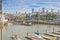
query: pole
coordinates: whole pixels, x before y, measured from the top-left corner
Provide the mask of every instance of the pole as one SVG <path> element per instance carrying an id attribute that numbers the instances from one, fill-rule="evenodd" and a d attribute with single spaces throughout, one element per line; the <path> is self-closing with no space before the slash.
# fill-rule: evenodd
<path id="1" fill-rule="evenodd" d="M 3 29 L 4 25 L 3 20 L 4 22 L 3 17 L 4 17 L 3 14 L 3 2 L 2 1 L 4 0 L 0 0 L 0 4 L 2 8 L 1 8 L 0 12 L 1 11 L 2 23 L 1 25 L 0 23 L 1 35 L 1 40 L 3 40 Z"/>
<path id="2" fill-rule="evenodd" d="M 2 28 L 1 30 L 1 40 L 2 40 Z"/>
<path id="3" fill-rule="evenodd" d="M 0 40 L 2 40 L 2 34 L 3 28 L 1 24 L 0 26 L 0 33 L 1 37 Z"/>
<path id="4" fill-rule="evenodd" d="M 27 31 L 27 35 L 28 37 L 28 33 Z"/>
<path id="5" fill-rule="evenodd" d="M 46 32 L 47 34 L 47 30 L 46 28 Z"/>
<path id="6" fill-rule="evenodd" d="M 12 30 L 12 40 L 14 40 L 14 34 Z"/>
<path id="7" fill-rule="evenodd" d="M 54 26 L 53 28 L 53 33 L 54 31 Z"/>

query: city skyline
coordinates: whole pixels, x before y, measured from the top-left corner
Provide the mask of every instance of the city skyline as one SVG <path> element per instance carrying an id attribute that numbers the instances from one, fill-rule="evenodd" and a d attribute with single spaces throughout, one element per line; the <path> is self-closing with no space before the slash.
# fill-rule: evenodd
<path id="1" fill-rule="evenodd" d="M 4 6 L 4 12 L 7 13 L 15 13 L 16 11 L 24 13 L 26 11 L 27 12 L 31 12 L 31 9 L 34 8 L 36 12 L 37 11 L 40 10 L 38 9 L 42 10 L 40 9 L 45 8 L 45 10 L 50 10 L 52 7 L 54 10 L 55 11 L 60 10 L 60 0 L 16 0 L 18 1 L 14 0 L 3 0 Z"/>

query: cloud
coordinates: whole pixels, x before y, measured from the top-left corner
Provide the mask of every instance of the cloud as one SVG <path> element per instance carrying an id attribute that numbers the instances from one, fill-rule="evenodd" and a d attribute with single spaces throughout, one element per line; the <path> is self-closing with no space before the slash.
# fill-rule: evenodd
<path id="1" fill-rule="evenodd" d="M 31 11 L 28 5 L 24 5 L 20 7 L 18 11 L 22 12 L 22 13 L 26 12 L 30 12 Z"/>
<path id="2" fill-rule="evenodd" d="M 42 8 L 46 8 L 44 9 L 47 10 L 51 11 L 51 8 L 55 10 L 53 11 L 57 11 L 60 10 L 60 8 L 59 7 L 51 6 L 45 5 L 43 5 L 35 9 L 37 10 L 41 9 L 39 10 L 42 10 Z"/>
<path id="3" fill-rule="evenodd" d="M 26 12 L 24 11 L 31 12 L 31 9 L 34 8 L 36 9 L 34 10 L 42 9 L 43 7 L 47 10 L 48 8 L 50 10 L 52 7 L 55 11 L 60 9 L 60 0 L 5 0 L 4 3 L 5 12 L 7 9 L 8 12 L 11 11 L 14 12 L 15 11 Z M 13 10 L 13 11 L 12 11 L 12 10 Z"/>

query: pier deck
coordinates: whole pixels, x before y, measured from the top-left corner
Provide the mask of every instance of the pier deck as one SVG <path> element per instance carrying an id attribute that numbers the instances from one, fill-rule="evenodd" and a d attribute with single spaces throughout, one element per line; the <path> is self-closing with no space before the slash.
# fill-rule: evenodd
<path id="1" fill-rule="evenodd" d="M 55 40 L 55 37 L 53 37 L 45 35 L 40 36 L 44 39 L 48 40 L 52 40 L 54 38 Z"/>
<path id="2" fill-rule="evenodd" d="M 30 40 L 37 40 L 35 37 L 29 36 L 24 37 Z"/>
<path id="3" fill-rule="evenodd" d="M 49 33 L 44 33 L 44 35 L 46 35 L 54 37 L 59 37 L 60 39 L 60 35 Z"/>
<path id="4" fill-rule="evenodd" d="M 54 34 L 60 35 L 60 33 L 58 32 L 51 32 Z"/>

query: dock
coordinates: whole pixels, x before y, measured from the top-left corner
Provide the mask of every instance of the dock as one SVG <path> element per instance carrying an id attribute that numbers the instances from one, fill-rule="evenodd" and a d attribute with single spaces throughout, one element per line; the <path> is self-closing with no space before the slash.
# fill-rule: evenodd
<path id="1" fill-rule="evenodd" d="M 24 37 L 30 40 L 37 40 L 37 39 L 31 36 L 28 36 Z"/>
<path id="2" fill-rule="evenodd" d="M 44 34 L 39 36 L 38 34 L 38 36 L 34 35 L 35 36 L 29 35 L 24 38 L 26 38 L 30 40 L 36 40 L 40 39 L 44 40 L 60 40 L 60 32 L 53 32 L 49 33 L 42 33 Z M 41 37 L 42 38 L 40 38 L 40 37 Z"/>
<path id="3" fill-rule="evenodd" d="M 49 40 L 55 39 L 55 37 L 53 37 L 45 35 L 40 36 L 44 39 Z"/>
<path id="4" fill-rule="evenodd" d="M 27 39 L 32 40 L 36 40 L 35 36 L 29 34 L 29 32 L 27 32 L 27 36 L 24 37 Z"/>
<path id="5" fill-rule="evenodd" d="M 51 32 L 54 34 L 60 35 L 60 33 L 58 32 Z"/>
<path id="6" fill-rule="evenodd" d="M 60 32 L 59 30 L 58 32 Z"/>
<path id="7" fill-rule="evenodd" d="M 60 35 L 49 33 L 45 33 L 45 35 L 56 37 L 59 37 L 60 39 Z"/>
<path id="8" fill-rule="evenodd" d="M 49 40 L 47 39 L 52 40 L 49 38 L 52 38 L 54 40 L 60 40 L 60 31 L 57 31 L 57 32 L 45 33 L 44 32 L 42 37 L 44 37 L 42 38 Z"/>

